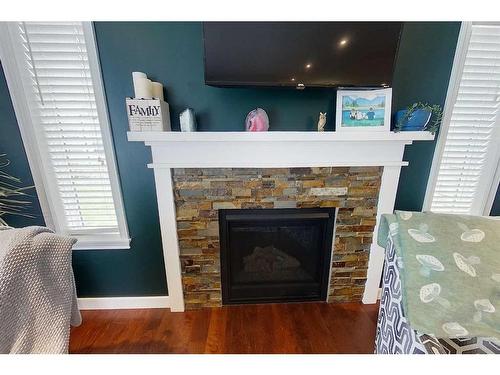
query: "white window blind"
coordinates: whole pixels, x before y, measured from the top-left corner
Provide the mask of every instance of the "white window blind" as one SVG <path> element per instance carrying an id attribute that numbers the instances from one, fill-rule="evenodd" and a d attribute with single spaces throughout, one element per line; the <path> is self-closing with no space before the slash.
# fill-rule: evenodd
<path id="1" fill-rule="evenodd" d="M 25 105 L 29 112 L 35 142 L 38 149 L 46 193 L 56 229 L 67 234 L 77 236 L 80 242 L 106 247 L 128 243 L 128 237 L 114 162 L 114 158 L 104 98 L 100 85 L 99 68 L 93 37 L 81 22 L 17 22 L 8 24 L 12 49 L 16 57 L 17 69 L 23 89 Z"/>
<path id="2" fill-rule="evenodd" d="M 463 43 L 458 46 L 462 51 L 457 50 L 454 69 L 449 90 L 440 140 L 441 146 L 436 153 L 435 183 L 431 192 L 432 197 L 430 204 L 431 211 L 437 212 L 481 215 L 488 212 L 487 203 L 488 195 L 492 189 L 496 190 L 498 183 L 494 178 L 498 162 L 498 132 L 500 116 L 500 24 L 469 24 L 462 32 Z"/>

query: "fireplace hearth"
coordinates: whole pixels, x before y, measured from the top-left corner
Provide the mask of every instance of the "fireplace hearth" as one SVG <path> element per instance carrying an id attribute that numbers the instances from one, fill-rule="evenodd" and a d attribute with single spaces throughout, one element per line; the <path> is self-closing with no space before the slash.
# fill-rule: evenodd
<path id="1" fill-rule="evenodd" d="M 231 304 L 306 301 L 325 301 L 327 297 L 335 212 L 334 208 L 299 208 L 294 209 L 219 209 L 219 221 L 221 249 L 222 304 Z"/>

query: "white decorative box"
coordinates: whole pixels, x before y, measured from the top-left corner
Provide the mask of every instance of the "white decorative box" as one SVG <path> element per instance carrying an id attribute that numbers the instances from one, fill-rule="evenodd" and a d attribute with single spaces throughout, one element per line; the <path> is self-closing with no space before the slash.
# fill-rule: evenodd
<path id="1" fill-rule="evenodd" d="M 138 99 L 126 98 L 126 106 L 130 132 L 131 131 L 171 131 L 169 104 L 163 100 L 157 99 Z"/>

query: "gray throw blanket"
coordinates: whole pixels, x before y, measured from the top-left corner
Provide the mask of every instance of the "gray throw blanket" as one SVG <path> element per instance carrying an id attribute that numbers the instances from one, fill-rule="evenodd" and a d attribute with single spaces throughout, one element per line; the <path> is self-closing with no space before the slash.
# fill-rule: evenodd
<path id="1" fill-rule="evenodd" d="M 67 353 L 69 341 L 70 325 L 80 325 L 81 316 L 77 306 L 74 279 L 71 262 L 71 252 L 75 239 L 57 235 L 45 227 L 29 227 L 18 229 L 0 227 L 0 353 Z"/>

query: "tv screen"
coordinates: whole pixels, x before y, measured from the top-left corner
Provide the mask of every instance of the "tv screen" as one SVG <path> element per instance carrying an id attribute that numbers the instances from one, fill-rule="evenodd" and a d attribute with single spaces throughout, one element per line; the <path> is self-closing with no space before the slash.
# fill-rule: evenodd
<path id="1" fill-rule="evenodd" d="M 337 87 L 341 86 L 364 87 L 390 86 L 392 82 L 393 70 L 402 27 L 402 22 L 205 22 L 203 26 L 205 58 L 205 84 L 216 86 L 287 86 L 300 88 L 305 87 Z"/>

